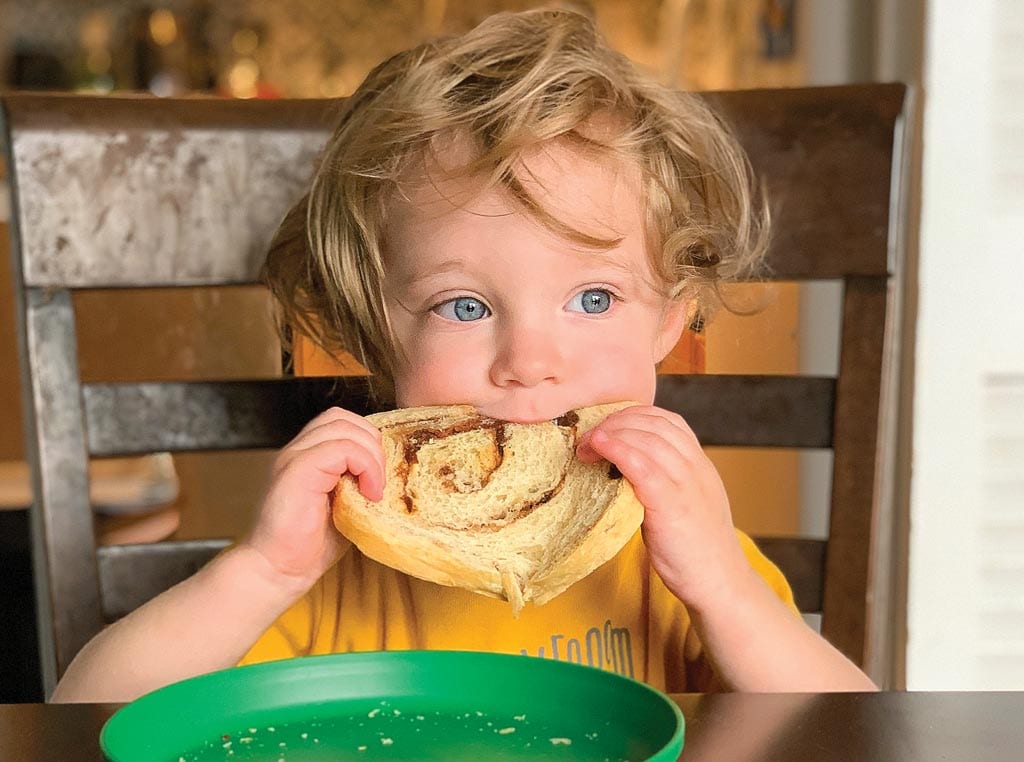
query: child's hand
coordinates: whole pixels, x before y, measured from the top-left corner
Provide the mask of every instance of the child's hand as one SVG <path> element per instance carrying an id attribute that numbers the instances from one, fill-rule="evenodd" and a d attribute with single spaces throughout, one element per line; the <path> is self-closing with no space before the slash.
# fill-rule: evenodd
<path id="1" fill-rule="evenodd" d="M 348 548 L 348 543 L 334 527 L 331 517 L 330 495 L 343 473 L 357 475 L 360 492 L 369 500 L 380 500 L 384 484 L 384 457 L 379 430 L 359 415 L 334 407 L 314 418 L 279 454 L 274 463 L 271 483 L 256 525 L 245 542 L 267 560 L 274 575 L 287 585 L 293 585 L 305 592 Z"/>
<path id="2" fill-rule="evenodd" d="M 652 406 L 633 406 L 613 413 L 584 435 L 576 451 L 583 461 L 592 462 L 601 457 L 613 463 L 630 482 L 645 509 L 643 527 L 644 539 L 656 571 L 671 591 L 685 603 L 699 611 L 707 603 L 728 600 L 730 592 L 749 578 L 750 569 L 735 534 L 728 499 L 719 475 L 701 447 L 694 433 L 679 415 Z"/>

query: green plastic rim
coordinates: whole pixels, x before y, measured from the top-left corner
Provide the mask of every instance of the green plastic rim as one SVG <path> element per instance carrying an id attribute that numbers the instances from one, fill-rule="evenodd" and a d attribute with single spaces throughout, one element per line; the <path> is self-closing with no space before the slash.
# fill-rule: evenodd
<path id="1" fill-rule="evenodd" d="M 684 718 L 677 705 L 664 694 L 638 681 L 591 667 L 529 656 L 453 651 L 389 651 L 305 657 L 224 670 L 169 685 L 122 707 L 103 727 L 100 746 L 111 762 L 207 762 L 211 760 L 271 760 L 275 762 L 318 762 L 328 760 L 447 760 L 648 760 L 666 762 L 677 759 L 683 747 Z"/>

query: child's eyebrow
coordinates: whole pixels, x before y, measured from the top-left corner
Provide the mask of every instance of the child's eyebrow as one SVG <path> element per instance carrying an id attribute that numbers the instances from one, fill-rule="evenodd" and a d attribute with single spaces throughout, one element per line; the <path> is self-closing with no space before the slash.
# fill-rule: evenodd
<path id="1" fill-rule="evenodd" d="M 406 287 L 411 287 L 440 275 L 452 272 L 457 272 L 466 270 L 465 261 L 461 259 L 447 259 L 432 267 L 427 271 L 415 271 L 400 280 L 400 284 Z"/>
<path id="2" fill-rule="evenodd" d="M 465 259 L 457 258 L 443 260 L 426 271 L 414 271 L 398 280 L 397 285 L 405 289 L 411 289 L 445 274 L 464 272 L 470 270 Z M 631 278 L 637 276 L 633 268 L 613 253 L 588 251 L 580 253 L 580 261 L 588 265 L 593 264 L 593 268 L 587 266 L 587 269 L 613 270 Z"/>
<path id="3" fill-rule="evenodd" d="M 613 271 L 619 275 L 628 276 L 632 281 L 642 274 L 636 272 L 636 267 L 624 259 L 617 251 L 613 249 L 607 252 L 588 250 L 579 252 L 581 261 L 585 266 L 585 272 L 598 271 Z"/>
<path id="4" fill-rule="evenodd" d="M 628 274 L 633 274 L 633 268 L 619 257 L 611 253 L 595 252 L 589 251 L 584 254 L 586 258 L 595 260 L 600 267 L 618 270 Z"/>

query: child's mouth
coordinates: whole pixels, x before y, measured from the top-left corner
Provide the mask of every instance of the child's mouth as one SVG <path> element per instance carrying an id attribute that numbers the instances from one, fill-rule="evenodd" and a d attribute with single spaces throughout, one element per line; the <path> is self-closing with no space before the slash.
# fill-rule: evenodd
<path id="1" fill-rule="evenodd" d="M 494 411 L 478 408 L 478 412 L 482 415 L 498 420 L 520 424 L 527 424 L 536 423 L 558 419 L 566 413 L 566 410 L 538 413 L 532 412 L 500 410 Z"/>

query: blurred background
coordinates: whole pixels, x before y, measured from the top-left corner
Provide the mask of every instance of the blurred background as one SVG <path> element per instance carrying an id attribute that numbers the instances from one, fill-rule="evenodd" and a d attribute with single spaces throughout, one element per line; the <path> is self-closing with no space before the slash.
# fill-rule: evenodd
<path id="1" fill-rule="evenodd" d="M 524 0 L 375 0 L 371 2 L 352 0 L 185 0 L 104 2 L 100 0 L 0 0 L 0 60 L 6 62 L 6 85 L 18 88 L 76 89 L 88 91 L 148 90 L 158 95 L 210 92 L 238 97 L 331 97 L 347 95 L 380 59 L 437 34 L 461 32 L 491 13 L 546 4 Z M 726 0 L 598 0 L 560 4 L 592 14 L 614 45 L 670 82 L 703 88 L 799 83 L 806 78 L 806 56 L 797 50 L 795 0 L 737 2 Z"/>
<path id="2" fill-rule="evenodd" d="M 947 378 L 982 395 L 987 378 L 1003 379 L 997 405 L 1024 406 L 1024 360 L 1015 321 L 1003 322 L 1004 342 L 976 357 L 977 335 L 953 319 L 971 310 L 964 262 L 989 230 L 986 177 L 1003 177 L 1001 244 L 991 272 L 1020 267 L 1021 249 L 1008 233 L 1024 216 L 1024 169 L 1020 110 L 1012 111 L 1008 128 L 982 126 L 985 119 L 1001 120 L 999 105 L 1024 102 L 1024 70 L 1015 51 L 1024 37 L 1024 5 L 1016 0 L 980 0 L 966 10 L 954 0 L 600 0 L 554 3 L 520 0 L 121 0 L 0 0 L 0 88 L 11 90 L 71 90 L 102 95 L 147 91 L 156 97 L 345 97 L 382 58 L 434 35 L 465 31 L 490 13 L 555 4 L 591 13 L 610 43 L 667 84 L 696 91 L 901 80 L 916 86 L 915 135 L 903 303 L 910 320 L 904 335 L 899 494 L 902 572 L 921 593 L 910 608 L 907 684 L 954 688 L 1024 681 L 1024 641 L 998 640 L 1002 668 L 982 657 L 950 672 L 951 643 L 934 633 L 949 624 L 949 595 L 970 598 L 985 570 L 935 581 L 933 563 L 949 568 L 949 558 L 929 555 L 952 540 L 951 527 L 975 537 L 961 525 L 963 500 L 984 504 L 983 473 L 965 481 L 950 474 L 944 445 L 952 436 L 985 447 L 976 426 L 965 436 L 948 399 L 914 396 L 922 378 L 948 394 Z M 77 293 L 82 380 L 268 376 L 280 373 L 280 357 L 265 295 L 258 289 Z M 107 543 L 164 537 L 238 536 L 258 507 L 272 452 L 151 457 L 95 463 L 93 486 L 100 534 Z M 694 347 L 683 348 L 677 361 L 707 372 L 835 374 L 838 354 L 839 284 L 780 284 L 769 289 L 736 288 L 728 294 L 733 305 L 764 307 L 752 318 L 717 312 Z M 7 583 L 0 612 L 9 629 L 0 639 L 0 700 L 27 700 L 37 695 L 24 511 L 30 497 L 21 439 L 17 360 L 7 245 L 7 198 L 0 164 L 0 571 Z M 729 489 L 737 525 L 752 534 L 826 534 L 830 454 L 816 452 L 712 451 Z M 966 619 L 954 637 L 980 643 L 989 624 L 1024 632 L 1024 608 L 1015 603 L 1008 617 Z M 1024 475 L 1012 470 L 1024 460 L 1023 422 L 1008 451 L 1011 490 L 997 499 L 1024 505 Z M 928 202 L 927 187 L 948 203 L 953 182 L 979 193 L 956 207 Z M 922 142 L 938 147 L 948 140 L 964 140 L 957 152 L 921 153 Z M 1000 174 L 982 161 L 997 140 L 1002 140 Z M 1020 559 L 1000 566 L 994 584 L 1024 569 Z M 911 468 L 932 478 L 911 494 Z M 973 210 L 974 238 L 965 239 L 964 208 Z M 1012 530 L 1024 538 L 1024 516 Z M 1006 653 L 1015 655 L 1008 674 Z"/>

